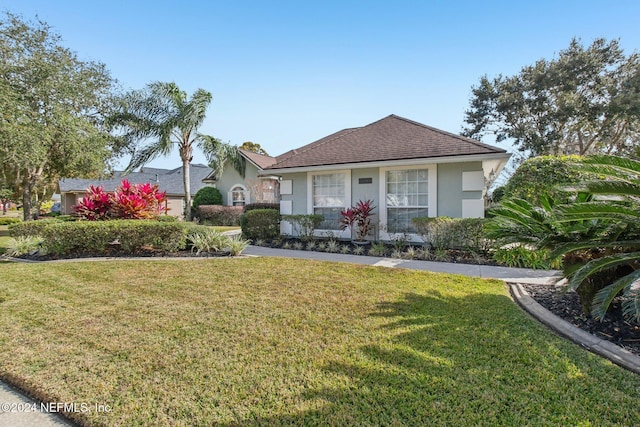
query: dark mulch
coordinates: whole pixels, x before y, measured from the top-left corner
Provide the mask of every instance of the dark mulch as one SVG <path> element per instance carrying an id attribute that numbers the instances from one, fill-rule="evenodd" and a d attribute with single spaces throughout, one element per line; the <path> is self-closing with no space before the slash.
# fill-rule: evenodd
<path id="1" fill-rule="evenodd" d="M 17 258 L 34 261 L 45 261 L 67 259 L 98 258 L 111 257 L 142 257 L 146 258 L 153 257 L 223 257 L 231 255 L 228 251 L 222 252 L 202 252 L 198 254 L 191 251 L 168 252 L 159 250 L 150 249 L 146 249 L 133 253 L 127 253 L 123 251 L 115 250 L 104 252 L 98 252 L 94 253 L 88 252 L 79 252 L 60 255 L 41 255 L 36 252 L 19 256 Z"/>
<path id="2" fill-rule="evenodd" d="M 612 342 L 635 354 L 640 356 L 640 325 L 623 318 L 619 300 L 614 300 L 610 311 L 602 321 L 593 318 L 583 313 L 578 296 L 575 292 L 564 293 L 556 291 L 553 286 L 545 285 L 524 285 L 525 290 L 540 304 L 548 310 L 579 328 L 599 337 Z"/>

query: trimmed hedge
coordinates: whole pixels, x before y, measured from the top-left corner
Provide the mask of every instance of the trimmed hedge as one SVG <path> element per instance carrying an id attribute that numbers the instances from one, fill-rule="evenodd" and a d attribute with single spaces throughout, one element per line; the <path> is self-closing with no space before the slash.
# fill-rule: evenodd
<path id="1" fill-rule="evenodd" d="M 224 226 L 236 226 L 240 225 L 240 218 L 243 213 L 243 206 L 231 206 L 209 205 L 201 205 L 198 209 L 198 216 L 202 222 L 205 222 L 211 225 Z"/>
<path id="2" fill-rule="evenodd" d="M 113 220 L 111 221 L 85 221 L 67 222 L 35 221 L 28 224 L 46 223 L 33 227 L 14 227 L 11 231 L 13 235 L 20 236 L 40 235 L 48 252 L 55 255 L 63 255 L 75 253 L 104 255 L 114 252 L 126 254 L 135 254 L 144 249 L 149 249 L 173 252 L 183 249 L 186 245 L 186 234 L 187 230 L 182 223 L 138 220 Z"/>
<path id="3" fill-rule="evenodd" d="M 275 210 L 280 211 L 280 207 L 279 203 L 252 203 L 244 206 L 244 213 L 248 212 L 252 210 L 263 209 L 271 209 Z"/>
<path id="4" fill-rule="evenodd" d="M 243 214 L 241 218 L 241 223 L 242 233 L 245 238 L 252 239 L 267 239 L 276 238 L 280 233 L 279 225 L 280 219 L 280 212 L 273 209 L 255 209 Z"/>
<path id="5" fill-rule="evenodd" d="M 63 222 L 59 220 L 54 218 L 49 219 L 45 219 L 34 221 L 28 221 L 12 224 L 8 226 L 10 236 L 14 237 L 27 236 L 35 236 L 42 235 L 43 230 L 47 227 L 53 224 L 57 224 Z"/>
<path id="6" fill-rule="evenodd" d="M 419 218 L 413 218 L 412 222 L 425 242 L 429 243 L 434 249 L 450 249 L 465 250 L 477 252 L 486 252 L 489 248 L 490 241 L 485 238 L 484 233 L 484 226 L 487 220 L 482 218 L 417 217 Z"/>

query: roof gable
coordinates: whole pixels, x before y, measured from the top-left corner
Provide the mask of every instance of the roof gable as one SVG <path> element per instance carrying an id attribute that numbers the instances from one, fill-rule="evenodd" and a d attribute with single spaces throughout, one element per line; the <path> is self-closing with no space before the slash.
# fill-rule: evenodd
<path id="1" fill-rule="evenodd" d="M 260 169 L 264 169 L 276 163 L 276 158 L 269 156 L 242 149 L 238 149 L 241 154 L 244 157 L 255 165 Z"/>
<path id="2" fill-rule="evenodd" d="M 277 157 L 277 162 L 268 168 L 275 169 L 383 161 L 458 156 L 465 155 L 506 153 L 506 150 L 491 146 L 472 139 L 453 134 L 394 115 L 391 115 L 363 127 L 342 130 L 298 149 L 293 150 Z"/>

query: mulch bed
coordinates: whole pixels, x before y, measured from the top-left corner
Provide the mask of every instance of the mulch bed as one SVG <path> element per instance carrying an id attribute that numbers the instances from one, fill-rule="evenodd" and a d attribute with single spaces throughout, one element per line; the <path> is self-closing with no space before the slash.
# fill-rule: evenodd
<path id="1" fill-rule="evenodd" d="M 528 285 L 522 285 L 532 298 L 549 311 L 581 329 L 601 338 L 617 344 L 640 357 L 640 325 L 629 321 L 622 316 L 621 304 L 619 300 L 614 300 L 610 311 L 601 322 L 583 313 L 578 296 L 575 292 L 562 293 L 557 291 L 553 286 L 545 285 Z"/>

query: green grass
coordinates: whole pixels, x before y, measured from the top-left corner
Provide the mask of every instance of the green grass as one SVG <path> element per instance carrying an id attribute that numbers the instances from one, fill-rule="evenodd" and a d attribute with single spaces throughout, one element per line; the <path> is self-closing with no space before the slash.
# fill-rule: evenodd
<path id="1" fill-rule="evenodd" d="M 0 285 L 0 374 L 43 400 L 110 405 L 110 413 L 72 413 L 76 420 L 91 425 L 636 425 L 640 424 L 640 378 L 558 337 L 528 317 L 511 301 L 503 283 L 457 276 L 333 263 L 280 259 L 242 258 L 213 260 L 80 262 L 47 264 L 3 264 Z"/>
<path id="2" fill-rule="evenodd" d="M 233 230 L 240 230 L 240 227 L 238 226 L 212 226 L 212 228 L 219 232 L 223 232 Z"/>

